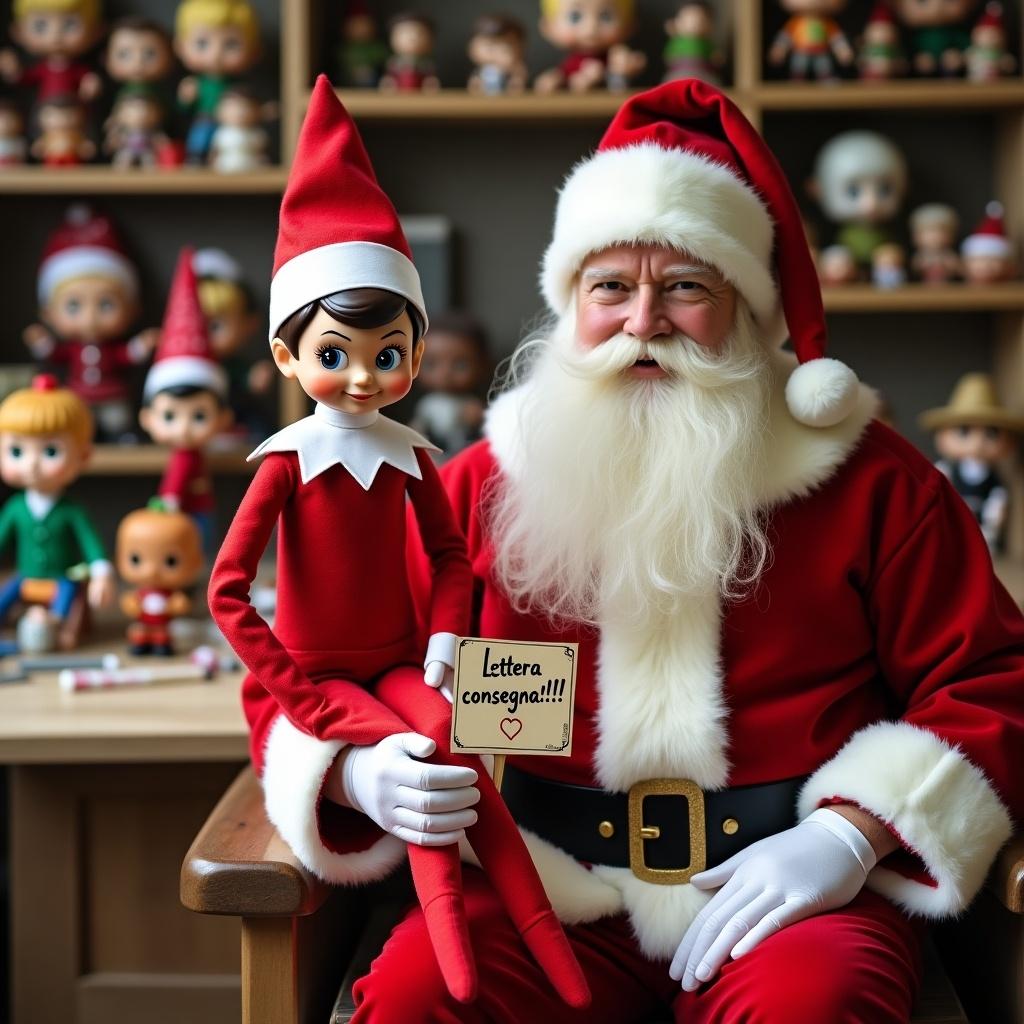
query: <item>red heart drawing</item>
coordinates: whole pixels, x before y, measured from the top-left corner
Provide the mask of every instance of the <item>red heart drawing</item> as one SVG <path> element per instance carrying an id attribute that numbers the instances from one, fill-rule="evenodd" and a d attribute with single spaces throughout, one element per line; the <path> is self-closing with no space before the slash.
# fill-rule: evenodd
<path id="1" fill-rule="evenodd" d="M 509 740 L 513 740 L 521 731 L 523 727 L 522 721 L 517 718 L 503 718 L 500 723 L 500 729 Z"/>

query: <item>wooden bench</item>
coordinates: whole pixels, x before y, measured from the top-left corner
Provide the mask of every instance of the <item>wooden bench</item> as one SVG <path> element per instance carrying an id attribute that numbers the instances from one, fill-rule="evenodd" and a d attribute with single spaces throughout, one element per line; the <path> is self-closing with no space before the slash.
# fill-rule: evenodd
<path id="1" fill-rule="evenodd" d="M 401 890 L 392 883 L 358 890 L 328 887 L 306 872 L 266 819 L 261 788 L 250 769 L 245 769 L 229 788 L 192 844 L 182 867 L 181 897 L 185 907 L 200 913 L 239 916 L 242 936 L 242 1024 L 343 1024 L 352 1015 L 351 987 L 377 953 L 401 910 Z M 913 1019 L 914 1024 L 1017 1024 L 1024 1019 L 1024 943 L 1024 838 L 1018 838 L 1002 853 L 985 892 L 980 895 L 971 912 L 952 927 L 938 929 L 936 940 L 950 974 L 932 947 L 927 951 L 924 984 Z M 949 978 L 951 974 L 969 1013 L 963 1009 Z"/>

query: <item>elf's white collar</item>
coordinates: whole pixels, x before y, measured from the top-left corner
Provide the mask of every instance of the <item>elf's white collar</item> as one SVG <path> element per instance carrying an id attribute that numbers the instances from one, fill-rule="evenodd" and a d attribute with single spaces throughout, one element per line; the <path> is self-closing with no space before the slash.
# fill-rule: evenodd
<path id="1" fill-rule="evenodd" d="M 348 414 L 318 403 L 313 414 L 284 428 L 266 440 L 249 455 L 247 462 L 271 452 L 293 451 L 297 453 L 302 482 L 306 483 L 335 464 L 342 465 L 365 490 L 369 490 L 381 465 L 385 463 L 417 479 L 423 478 L 414 449 L 440 450 L 410 428 L 382 416 L 376 411 L 364 414 Z"/>

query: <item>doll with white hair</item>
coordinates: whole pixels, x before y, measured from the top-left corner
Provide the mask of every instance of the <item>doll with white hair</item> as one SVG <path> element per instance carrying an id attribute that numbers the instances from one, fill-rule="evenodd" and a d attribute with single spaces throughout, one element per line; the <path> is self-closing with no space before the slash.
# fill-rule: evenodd
<path id="1" fill-rule="evenodd" d="M 900 209 L 907 190 L 907 166 L 904 156 L 895 144 L 883 135 L 868 131 L 848 131 L 833 137 L 821 150 L 816 158 L 813 179 L 809 187 L 828 219 L 840 225 L 835 241 L 848 249 L 859 267 L 871 268 L 875 249 L 894 240 L 888 226 Z"/>

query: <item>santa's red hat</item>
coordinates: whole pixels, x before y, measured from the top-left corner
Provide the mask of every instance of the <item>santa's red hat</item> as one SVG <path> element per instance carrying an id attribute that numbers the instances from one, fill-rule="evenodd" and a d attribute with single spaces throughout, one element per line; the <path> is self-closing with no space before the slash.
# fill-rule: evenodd
<path id="1" fill-rule="evenodd" d="M 1004 221 L 1004 209 L 999 202 L 990 202 L 986 207 L 984 216 L 974 232 L 966 237 L 961 245 L 961 251 L 963 256 L 991 256 L 1004 257 L 1012 254 L 1012 244 L 1006 237 Z"/>
<path id="2" fill-rule="evenodd" d="M 895 17 L 893 11 L 886 2 L 877 2 L 872 9 L 867 20 L 867 24 L 895 24 Z"/>
<path id="3" fill-rule="evenodd" d="M 338 99 L 327 77 L 321 74 L 317 80 L 301 131 L 281 209 L 270 296 L 270 339 L 274 338 L 283 321 L 308 303 L 339 291 L 357 288 L 379 288 L 403 296 L 418 310 L 426 326 L 426 313 L 419 276 L 394 207 L 380 187 L 353 120 Z"/>
<path id="4" fill-rule="evenodd" d="M 656 244 L 681 250 L 717 268 L 740 292 L 767 337 L 779 334 L 779 305 L 800 366 L 790 375 L 785 392 L 793 418 L 812 426 L 831 426 L 845 418 L 857 403 L 857 379 L 851 368 L 826 356 L 826 329 L 819 284 L 796 202 L 781 167 L 754 128 L 724 93 L 699 80 L 672 81 L 626 100 L 593 155 L 576 166 L 560 192 L 553 238 L 544 257 L 541 284 L 551 310 L 561 315 L 571 307 L 575 277 L 587 255 L 617 244 Z"/>
<path id="5" fill-rule="evenodd" d="M 143 399 L 147 404 L 160 392 L 174 387 L 185 386 L 201 388 L 212 392 L 223 400 L 227 397 L 228 381 L 226 372 L 213 355 L 205 320 L 199 301 L 193 249 L 185 247 L 180 254 L 168 298 L 159 344 L 144 384 Z"/>
<path id="6" fill-rule="evenodd" d="M 132 298 L 138 297 L 139 285 L 137 271 L 128 256 L 121 238 L 112 220 L 106 216 L 98 214 L 86 204 L 75 204 L 67 209 L 63 223 L 50 234 L 44 249 L 37 277 L 38 297 L 40 304 L 45 306 L 58 286 L 68 281 L 87 276 L 100 276 L 114 279 L 124 287 Z"/>

